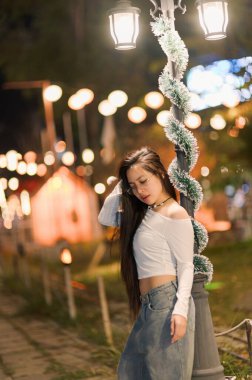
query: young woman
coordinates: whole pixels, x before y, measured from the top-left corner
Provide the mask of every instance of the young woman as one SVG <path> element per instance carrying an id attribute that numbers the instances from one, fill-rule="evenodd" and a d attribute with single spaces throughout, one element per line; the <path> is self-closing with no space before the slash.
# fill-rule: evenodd
<path id="1" fill-rule="evenodd" d="M 149 148 L 145 147 L 127 155 L 121 163 L 119 170 L 119 182 L 113 191 L 106 199 L 99 215 L 100 224 L 120 227 L 121 267 L 122 276 L 126 286 L 130 309 L 136 320 L 129 336 L 118 366 L 118 380 L 191 380 L 194 349 L 194 331 L 195 311 L 191 291 L 193 279 L 193 254 L 194 238 L 192 224 L 186 210 L 177 203 L 175 191 L 158 154 Z"/>

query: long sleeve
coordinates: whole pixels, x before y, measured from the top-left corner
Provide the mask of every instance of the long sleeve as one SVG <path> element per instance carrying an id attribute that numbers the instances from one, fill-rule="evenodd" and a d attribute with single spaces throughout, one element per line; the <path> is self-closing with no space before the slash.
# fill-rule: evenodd
<path id="1" fill-rule="evenodd" d="M 177 300 L 172 314 L 178 314 L 183 316 L 187 319 L 189 300 L 191 293 L 194 273 L 193 256 L 194 240 L 194 236 L 192 224 L 190 220 L 185 221 L 181 225 L 179 221 L 174 221 L 173 225 L 175 229 L 171 228 L 172 235 L 173 235 L 171 239 L 169 239 L 169 244 L 170 248 L 176 259 L 177 265 L 177 277 L 178 281 Z"/>
<path id="2" fill-rule="evenodd" d="M 98 220 L 102 225 L 109 226 L 114 226 L 119 227 L 120 225 L 120 219 L 121 209 L 120 209 L 122 189 L 121 191 L 121 182 L 118 182 L 113 191 L 109 194 L 105 200 L 101 210 L 98 216 Z"/>

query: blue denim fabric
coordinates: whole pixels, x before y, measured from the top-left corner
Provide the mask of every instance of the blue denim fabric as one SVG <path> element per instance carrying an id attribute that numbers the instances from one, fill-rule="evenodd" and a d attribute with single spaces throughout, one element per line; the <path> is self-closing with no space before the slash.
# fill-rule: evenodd
<path id="1" fill-rule="evenodd" d="M 176 294 L 177 284 L 174 280 L 170 282 L 155 288 L 141 298 L 142 306 L 138 317 L 128 338 L 118 366 L 118 380 L 191 380 L 194 352 L 195 307 L 192 297 L 190 299 L 186 335 L 175 343 L 171 343 L 170 325 L 172 312 L 177 299 Z"/>

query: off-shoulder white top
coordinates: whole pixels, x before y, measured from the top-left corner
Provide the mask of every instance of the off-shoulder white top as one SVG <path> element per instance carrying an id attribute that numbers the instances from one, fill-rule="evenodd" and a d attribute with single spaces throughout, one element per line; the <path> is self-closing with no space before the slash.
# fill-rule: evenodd
<path id="1" fill-rule="evenodd" d="M 177 276 L 178 287 L 177 294 L 177 300 L 172 314 L 178 314 L 187 318 L 189 301 L 193 280 L 194 267 L 193 264 L 193 257 L 194 237 L 192 224 L 190 219 L 179 219 L 169 218 L 153 210 L 148 210 L 145 216 L 135 234 L 133 242 L 133 249 L 136 262 L 139 279 L 160 275 L 170 274 Z M 120 184 L 118 184 L 113 191 L 106 199 L 98 217 L 100 223 L 107 226 L 120 226 L 120 201 L 121 193 Z"/>
<path id="2" fill-rule="evenodd" d="M 169 218 L 159 213 L 152 210 L 148 210 L 142 222 L 134 235 L 133 246 L 134 256 L 136 261 L 138 274 L 138 279 L 161 275 L 176 275 L 178 282 L 177 301 L 172 314 L 179 314 L 187 317 L 189 300 L 192 286 L 194 269 L 193 262 L 193 255 L 194 237 L 192 224 L 190 219 L 179 219 Z"/>

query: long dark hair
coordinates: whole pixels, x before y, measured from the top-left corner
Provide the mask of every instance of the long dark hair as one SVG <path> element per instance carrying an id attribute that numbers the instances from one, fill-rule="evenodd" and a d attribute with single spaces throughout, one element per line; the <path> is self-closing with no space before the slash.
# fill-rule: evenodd
<path id="1" fill-rule="evenodd" d="M 122 184 L 122 213 L 120 231 L 121 270 L 122 277 L 125 283 L 129 301 L 130 312 L 133 318 L 137 317 L 140 307 L 140 291 L 136 264 L 133 253 L 133 240 L 135 232 L 141 223 L 147 210 L 147 205 L 142 202 L 136 197 L 128 193 L 129 185 L 127 178 L 127 171 L 135 164 L 139 164 L 145 170 L 159 177 L 166 192 L 176 200 L 176 195 L 175 190 L 163 165 L 158 154 L 149 147 L 144 147 L 126 155 L 119 167 L 119 178 Z"/>

